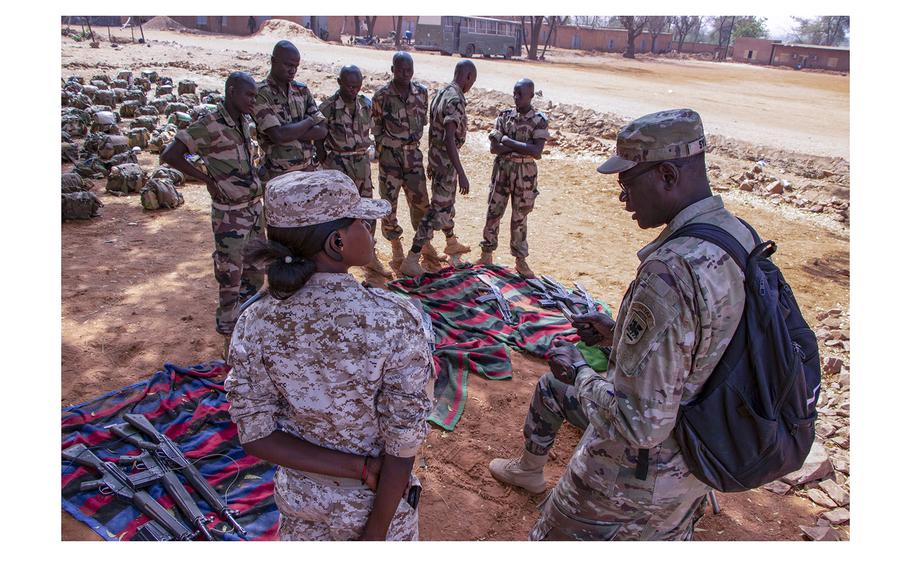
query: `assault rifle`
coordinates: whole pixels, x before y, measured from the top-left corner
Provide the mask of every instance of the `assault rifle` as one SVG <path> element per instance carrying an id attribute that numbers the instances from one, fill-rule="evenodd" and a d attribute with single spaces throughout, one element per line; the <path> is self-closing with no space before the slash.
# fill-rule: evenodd
<path id="1" fill-rule="evenodd" d="M 178 540 L 191 540 L 196 536 L 195 532 L 169 513 L 145 491 L 140 489 L 157 481 L 156 472 L 145 472 L 131 476 L 123 472 L 116 464 L 99 459 L 85 444 L 78 443 L 62 451 L 64 458 L 85 467 L 90 468 L 101 474 L 101 479 L 85 482 L 80 485 L 80 491 L 98 489 L 104 494 L 113 494 L 121 500 L 132 503 L 136 508 L 156 523 L 155 527 L 159 530 L 163 528 L 172 536 Z"/>
<path id="2" fill-rule="evenodd" d="M 140 454 L 135 456 L 125 456 L 118 459 L 118 463 L 135 466 L 138 462 L 142 463 L 146 471 L 157 475 L 165 489 L 185 518 L 203 534 L 207 540 L 215 540 L 206 525 L 207 519 L 176 475 L 158 454 L 158 446 L 143 440 L 135 434 L 128 431 L 125 424 L 117 424 L 109 427 L 117 436 L 134 445 L 142 450 Z M 148 532 L 155 532 L 152 527 Z"/>
<path id="3" fill-rule="evenodd" d="M 234 518 L 236 511 L 230 509 L 224 499 L 219 495 L 198 470 L 183 454 L 179 447 L 165 435 L 158 432 L 148 419 L 142 414 L 127 414 L 123 417 L 129 424 L 154 441 L 156 455 L 166 463 L 169 469 L 179 470 L 208 505 L 229 523 L 241 537 L 246 536 L 247 532 Z"/>
<path id="4" fill-rule="evenodd" d="M 492 301 L 496 301 L 498 310 L 502 316 L 503 320 L 510 324 L 515 324 L 516 321 L 511 312 L 510 305 L 503 295 L 501 291 L 486 274 L 477 274 L 477 278 L 490 289 L 490 293 L 477 298 L 477 302 L 484 303 Z"/>

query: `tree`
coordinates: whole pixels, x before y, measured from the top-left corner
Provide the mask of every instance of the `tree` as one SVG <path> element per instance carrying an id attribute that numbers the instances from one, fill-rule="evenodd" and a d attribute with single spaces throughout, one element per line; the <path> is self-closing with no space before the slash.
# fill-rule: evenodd
<path id="1" fill-rule="evenodd" d="M 360 17 L 358 16 L 353 16 L 354 20 L 354 30 L 352 35 L 356 37 L 360 35 Z"/>
<path id="2" fill-rule="evenodd" d="M 716 39 L 717 46 L 716 51 L 716 59 L 723 61 L 726 59 L 726 55 L 729 45 L 732 33 L 736 20 L 736 16 L 715 16 L 713 20 L 715 28 L 712 34 Z"/>
<path id="3" fill-rule="evenodd" d="M 752 16 L 741 16 L 736 21 L 732 33 L 732 40 L 741 37 L 760 38 L 764 38 L 768 36 L 768 31 L 766 25 L 767 18 Z"/>
<path id="4" fill-rule="evenodd" d="M 403 20 L 403 16 L 394 16 L 393 19 L 395 23 L 396 34 L 395 37 L 395 43 L 396 47 L 400 47 L 401 43 L 402 26 Z"/>
<path id="5" fill-rule="evenodd" d="M 652 16 L 647 18 L 647 22 L 646 27 L 651 37 L 651 53 L 657 53 L 657 44 L 658 34 L 664 31 L 669 23 L 669 16 Z"/>
<path id="6" fill-rule="evenodd" d="M 540 58 L 542 61 L 548 46 L 550 45 L 551 37 L 555 39 L 555 35 L 553 35 L 555 31 L 562 22 L 562 17 L 556 16 L 548 16 L 547 19 L 548 27 L 548 31 Z"/>
<path id="7" fill-rule="evenodd" d="M 543 16 L 531 16 L 531 31 L 529 39 L 530 43 L 528 50 L 528 54 L 527 59 L 532 60 L 536 60 L 540 33 L 545 17 Z M 521 20 L 525 20 L 523 16 Z"/>
<path id="8" fill-rule="evenodd" d="M 643 31 L 647 23 L 649 18 L 645 16 L 620 16 L 619 18 L 623 26 L 628 31 L 628 37 L 626 49 L 622 56 L 626 58 L 634 58 L 635 50 L 634 43 L 636 39 Z"/>
<path id="9" fill-rule="evenodd" d="M 689 32 L 700 22 L 700 16 L 678 16 L 676 17 L 672 17 L 672 24 L 678 39 L 677 38 L 678 44 L 677 51 L 682 52 L 682 47 Z"/>
<path id="10" fill-rule="evenodd" d="M 373 33 L 378 16 L 364 16 L 367 24 L 367 34 L 369 37 L 373 37 Z"/>
<path id="11" fill-rule="evenodd" d="M 849 31 L 849 16 L 822 16 L 814 19 L 793 17 L 795 25 L 791 32 L 793 39 L 799 43 L 830 46 L 849 45 L 847 38 Z"/>

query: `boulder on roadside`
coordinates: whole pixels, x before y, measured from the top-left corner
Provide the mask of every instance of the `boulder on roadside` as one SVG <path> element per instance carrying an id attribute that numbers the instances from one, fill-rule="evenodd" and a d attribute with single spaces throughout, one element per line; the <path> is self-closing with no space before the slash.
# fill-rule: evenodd
<path id="1" fill-rule="evenodd" d="M 833 467 L 829 458 L 828 453 L 823 444 L 820 440 L 816 438 L 802 467 L 797 471 L 784 476 L 781 480 L 791 485 L 801 485 L 811 481 L 822 479 L 829 475 L 833 471 Z"/>

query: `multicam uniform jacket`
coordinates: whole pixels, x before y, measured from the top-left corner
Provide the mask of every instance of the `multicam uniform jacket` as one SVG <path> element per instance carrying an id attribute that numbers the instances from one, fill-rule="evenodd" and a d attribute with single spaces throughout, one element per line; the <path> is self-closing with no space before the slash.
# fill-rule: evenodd
<path id="1" fill-rule="evenodd" d="M 232 419 L 237 425 L 240 443 L 248 443 L 280 430 L 320 446 L 357 455 L 415 457 L 427 431 L 426 418 L 431 409 L 433 366 L 429 333 L 423 325 L 418 309 L 402 298 L 384 290 L 365 288 L 350 274 L 316 273 L 298 293 L 283 301 L 267 297 L 244 312 L 237 323 L 231 347 L 232 368 L 225 383 Z M 357 538 L 372 508 L 373 493 L 354 479 L 354 487 L 337 479 L 280 467 L 275 482 L 275 495 L 282 518 L 281 538 Z M 416 512 L 403 500 L 389 529 L 388 540 L 416 538 Z"/>
<path id="2" fill-rule="evenodd" d="M 258 200 L 264 190 L 252 161 L 249 118 L 243 114 L 239 125 L 231 118 L 223 104 L 218 104 L 216 111 L 204 116 L 176 134 L 176 139 L 181 141 L 191 153 L 200 155 L 210 176 L 217 182 L 219 188 L 228 199 L 227 203 L 215 203 L 214 207 L 225 206 L 244 206 Z"/>
<path id="3" fill-rule="evenodd" d="M 309 116 L 317 124 L 324 122 L 325 118 L 319 110 L 309 88 L 304 84 L 292 80 L 286 91 L 277 85 L 270 76 L 266 80 L 257 84 L 258 92 L 253 114 L 256 123 L 258 135 L 265 156 L 264 165 L 269 179 L 286 172 L 300 170 L 309 170 L 313 168 L 313 143 L 295 140 L 285 144 L 276 144 L 269 140 L 265 132 L 270 128 L 303 120 Z"/>
<path id="4" fill-rule="evenodd" d="M 446 125 L 451 122 L 455 123 L 455 142 L 457 148 L 461 148 L 466 139 L 467 126 L 466 101 L 461 89 L 456 83 L 451 83 L 437 92 L 430 106 L 429 150 L 428 155 L 428 174 L 430 178 L 447 175 L 455 168 L 448 156 L 445 145 L 445 137 Z"/>
<path id="5" fill-rule="evenodd" d="M 733 234 L 749 251 L 755 246 L 751 234 L 724 206 L 718 195 L 694 203 L 678 214 L 655 240 L 637 253 L 642 263 L 619 308 L 608 373 L 604 377 L 584 367 L 575 380 L 578 399 L 589 423 L 564 473 L 552 493 L 530 538 L 580 538 L 610 540 L 660 540 L 691 539 L 694 521 L 709 489 L 691 474 L 672 435 L 679 406 L 692 400 L 707 380 L 734 335 L 745 305 L 744 277 L 734 260 L 716 245 L 693 237 L 665 240 L 683 225 L 696 222 L 715 224 Z M 646 479 L 635 476 L 640 449 L 648 449 Z"/>

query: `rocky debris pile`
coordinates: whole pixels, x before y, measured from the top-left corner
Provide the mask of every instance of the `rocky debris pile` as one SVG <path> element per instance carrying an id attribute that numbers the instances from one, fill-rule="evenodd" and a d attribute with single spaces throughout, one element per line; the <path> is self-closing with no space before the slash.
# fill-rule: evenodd
<path id="1" fill-rule="evenodd" d="M 296 23 L 287 20 L 277 19 L 271 19 L 263 22 L 256 34 L 262 36 L 278 37 L 282 39 L 292 38 L 295 42 L 299 41 L 315 43 L 326 43 L 320 39 L 309 29 Z"/>
<path id="2" fill-rule="evenodd" d="M 793 494 L 809 500 L 824 510 L 818 516 L 815 525 L 800 526 L 806 537 L 812 540 L 839 540 L 849 536 L 850 471 L 849 464 L 850 371 L 849 358 L 849 314 L 841 308 L 833 308 L 817 314 L 816 334 L 819 341 L 823 377 L 817 405 L 816 440 L 802 468 L 781 479 L 765 485 L 766 489 L 780 495 Z"/>

